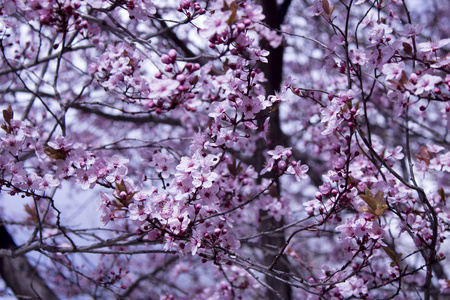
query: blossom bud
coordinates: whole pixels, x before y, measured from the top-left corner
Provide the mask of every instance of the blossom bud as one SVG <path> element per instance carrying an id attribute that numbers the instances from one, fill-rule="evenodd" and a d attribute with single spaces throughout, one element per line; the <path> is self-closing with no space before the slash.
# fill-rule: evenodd
<path id="1" fill-rule="evenodd" d="M 180 82 L 180 84 L 183 84 L 184 83 L 186 79 L 186 75 L 182 74 L 180 74 L 176 76 L 176 80 Z"/>
<path id="2" fill-rule="evenodd" d="M 322 193 L 318 192 L 316 192 L 315 197 L 317 200 L 321 201 L 322 199 Z"/>
<path id="3" fill-rule="evenodd" d="M 191 4 L 191 1 L 189 0 L 181 0 L 180 3 L 180 7 L 183 9 L 189 9 Z"/>
<path id="4" fill-rule="evenodd" d="M 336 153 L 340 153 L 341 149 L 341 146 L 339 144 L 335 144 L 333 145 L 333 149 Z"/>
<path id="5" fill-rule="evenodd" d="M 286 162 L 282 160 L 281 159 L 278 163 L 278 168 L 282 171 L 284 171 L 286 168 Z"/>
<path id="6" fill-rule="evenodd" d="M 164 53 L 161 57 L 161 62 L 165 64 L 170 64 L 172 60 L 171 59 L 169 55 L 165 54 Z"/>
<path id="7" fill-rule="evenodd" d="M 221 229 L 220 228 L 216 228 L 214 231 L 214 235 L 219 236 L 221 233 Z"/>
<path id="8" fill-rule="evenodd" d="M 170 56 L 171 62 L 174 62 L 176 60 L 177 54 L 176 50 L 175 49 L 171 49 L 168 53 L 169 58 Z"/>
<path id="9" fill-rule="evenodd" d="M 328 95 L 328 99 L 331 101 L 334 97 L 334 94 L 333 93 L 329 93 Z"/>

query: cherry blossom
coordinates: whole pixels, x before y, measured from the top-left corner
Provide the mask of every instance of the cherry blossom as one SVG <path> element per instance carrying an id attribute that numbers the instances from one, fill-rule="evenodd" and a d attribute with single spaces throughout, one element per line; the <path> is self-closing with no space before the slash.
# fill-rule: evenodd
<path id="1" fill-rule="evenodd" d="M 26 298 L 147 298 L 174 299 L 398 299 L 432 299 L 440 289 L 443 298 L 448 296 L 449 271 L 444 259 L 448 256 L 450 154 L 448 137 L 450 110 L 449 27 L 445 20 L 450 10 L 443 2 L 427 0 L 419 6 L 413 1 L 281 1 L 225 0 L 193 1 L 20 0 L 0 2 L 1 59 L 0 70 L 1 111 L 0 156 L 2 229 L 15 241 L 0 251 L 3 260 L 22 259 L 23 265 L 32 264 L 42 280 L 17 272 L 0 272 L 20 279 L 5 282 L 13 292 Z M 19 291 L 13 283 L 24 281 L 33 291 Z"/>

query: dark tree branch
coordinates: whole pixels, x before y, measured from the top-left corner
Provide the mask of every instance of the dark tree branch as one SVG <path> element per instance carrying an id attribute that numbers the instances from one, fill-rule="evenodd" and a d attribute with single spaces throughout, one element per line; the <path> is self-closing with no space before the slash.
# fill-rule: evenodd
<path id="1" fill-rule="evenodd" d="M 262 44 L 262 48 L 268 48 L 270 54 L 268 57 L 268 63 L 261 65 L 261 69 L 264 73 L 268 81 L 263 85 L 268 95 L 273 94 L 279 89 L 282 81 L 284 47 L 280 46 L 274 49 L 268 45 Z M 262 149 L 257 156 L 255 170 L 261 170 L 264 164 L 264 155 L 263 151 L 273 148 L 277 145 L 287 146 L 288 140 L 281 130 L 279 111 L 278 109 L 270 113 L 270 128 L 267 145 L 260 147 Z M 290 1 L 285 1 L 279 9 L 276 0 L 269 1 L 260 1 L 263 8 L 263 12 L 266 17 L 265 22 L 270 28 L 279 29 L 282 21 L 289 7 Z M 261 242 L 265 252 L 264 263 L 270 266 L 277 254 L 277 249 L 280 249 L 285 243 L 284 230 L 261 237 Z M 266 276 L 266 281 L 269 287 L 267 290 L 267 297 L 270 299 L 282 298 L 287 300 L 291 299 L 291 287 L 288 278 L 282 278 L 286 281 L 280 281 L 276 277 Z M 268 215 L 266 211 L 260 211 L 261 224 L 259 229 L 263 232 L 273 231 L 284 226 L 284 222 L 283 218 L 278 221 L 273 217 Z M 283 273 L 289 273 L 289 263 L 284 255 L 270 271 L 279 271 Z M 275 191 L 277 195 L 280 196 L 280 182 L 276 179 Z"/>
<path id="2" fill-rule="evenodd" d="M 7 286 L 11 288 L 18 299 L 34 299 L 57 300 L 58 298 L 55 293 L 51 290 L 43 279 L 38 275 L 36 268 L 31 265 L 25 256 L 11 257 L 4 256 L 0 258 L 0 274 Z M 11 236 L 4 226 L 0 224 L 0 249 L 13 249 L 17 247 Z"/>
<path id="3" fill-rule="evenodd" d="M 169 125 L 182 126 L 181 122 L 178 120 L 167 118 L 161 118 L 155 117 L 151 115 L 141 116 L 131 116 L 123 115 L 109 114 L 97 109 L 94 109 L 90 107 L 79 105 L 73 105 L 72 107 L 84 113 L 90 114 L 94 114 L 103 118 L 115 121 L 124 122 L 130 122 L 139 124 L 150 123 L 168 124 Z"/>

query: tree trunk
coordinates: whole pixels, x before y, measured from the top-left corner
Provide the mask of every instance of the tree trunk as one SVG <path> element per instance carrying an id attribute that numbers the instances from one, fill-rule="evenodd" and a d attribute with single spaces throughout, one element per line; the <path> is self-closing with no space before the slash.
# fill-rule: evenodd
<path id="1" fill-rule="evenodd" d="M 264 73 L 268 81 L 263 85 L 266 91 L 266 95 L 274 94 L 275 91 L 279 90 L 282 81 L 283 61 L 283 55 L 284 49 L 282 45 L 277 48 L 271 48 L 270 45 L 262 45 L 262 47 L 270 51 L 267 64 L 261 64 L 261 69 Z M 270 114 L 269 131 L 268 140 L 267 144 L 263 145 L 264 141 L 258 147 L 259 150 L 256 156 L 257 163 L 254 168 L 259 171 L 263 168 L 265 159 L 263 155 L 268 149 L 272 149 L 277 145 L 285 145 L 285 140 L 281 130 L 278 109 Z M 277 231 L 276 233 L 268 234 L 262 237 L 261 241 L 265 256 L 264 261 L 265 265 L 270 266 L 286 241 L 283 231 Z M 259 2 L 263 7 L 263 11 L 266 17 L 265 23 L 274 29 L 279 29 L 290 1 L 285 1 L 279 9 L 276 0 L 265 0 Z M 272 288 L 267 291 L 267 299 L 291 299 L 291 288 L 289 284 L 270 276 L 266 276 L 266 283 Z M 271 231 L 284 225 L 284 220 L 277 221 L 262 210 L 259 216 L 261 220 L 261 224 L 259 229 L 263 232 Z M 289 268 L 286 257 L 281 257 L 273 269 L 279 271 L 289 273 Z M 280 182 L 276 181 L 276 188 L 271 191 L 276 196 L 280 196 Z M 288 280 L 287 277 L 282 279 Z M 274 174 L 267 174 L 270 176 Z"/>
<path id="2" fill-rule="evenodd" d="M 11 288 L 15 295 L 19 299 L 33 299 L 56 300 L 59 298 L 54 293 L 47 285 L 45 281 L 39 276 L 36 269 L 30 264 L 25 256 L 19 256 L 14 258 L 5 256 L 6 257 L 0 257 L 0 274 L 8 287 Z M 12 249 L 16 247 L 16 245 L 11 236 L 4 226 L 0 224 L 0 249 Z"/>

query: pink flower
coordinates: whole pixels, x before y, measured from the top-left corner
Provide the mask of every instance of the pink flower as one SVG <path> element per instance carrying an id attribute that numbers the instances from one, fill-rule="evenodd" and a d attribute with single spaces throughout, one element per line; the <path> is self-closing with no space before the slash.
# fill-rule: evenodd
<path id="1" fill-rule="evenodd" d="M 404 32 L 403 30 L 402 35 L 409 37 L 415 36 L 419 34 L 423 29 L 424 26 L 420 24 L 415 24 L 417 25 L 411 24 L 406 24 L 404 27 Z"/>
<path id="2" fill-rule="evenodd" d="M 214 180 L 216 180 L 218 176 L 218 174 L 214 172 L 201 172 L 194 170 L 191 174 L 193 179 L 192 184 L 196 187 L 210 188 L 213 184 Z"/>
<path id="3" fill-rule="evenodd" d="M 446 38 L 448 39 L 445 39 L 437 41 L 430 41 L 422 43 L 421 43 L 418 45 L 419 51 L 424 52 L 436 51 L 450 43 L 450 38 Z"/>
<path id="4" fill-rule="evenodd" d="M 403 69 L 404 71 L 405 66 L 404 62 L 399 62 L 401 63 L 394 63 L 384 64 L 382 70 L 382 71 L 386 76 L 386 81 L 393 80 L 397 82 L 400 81 L 402 74 Z"/>
<path id="5" fill-rule="evenodd" d="M 369 31 L 370 39 L 372 44 L 382 43 L 387 34 L 392 33 L 393 30 L 387 25 L 386 24 L 378 23 L 374 23 L 373 27 Z"/>
<path id="6" fill-rule="evenodd" d="M 77 169 L 75 175 L 76 173 L 76 182 L 80 184 L 82 189 L 84 190 L 88 189 L 92 189 L 94 187 L 97 180 L 97 176 L 93 168 L 91 168 L 87 170 L 87 171 L 83 169 Z"/>
<path id="7" fill-rule="evenodd" d="M 424 92 L 428 92 L 434 90 L 435 86 L 441 82 L 442 82 L 442 78 L 438 76 L 433 76 L 429 74 L 426 74 L 419 78 L 417 83 L 414 88 L 415 90 L 414 94 L 418 95 L 422 94 Z"/>
<path id="8" fill-rule="evenodd" d="M 167 179 L 174 171 L 173 161 L 174 161 L 173 157 L 168 155 L 169 154 L 164 154 L 160 152 L 158 152 L 154 155 L 153 159 L 156 163 L 154 167 L 156 172 L 160 173 L 163 178 Z"/>
<path id="9" fill-rule="evenodd" d="M 110 208 L 111 202 L 111 201 L 108 195 L 102 192 L 100 194 L 100 198 L 99 205 L 97 209 L 97 211 L 101 211 L 102 213 L 100 220 L 103 228 L 109 221 L 111 221 L 113 215 Z"/>
<path id="10" fill-rule="evenodd" d="M 290 157 L 292 154 L 291 147 L 286 147 L 286 148 L 280 145 L 277 145 L 274 150 L 271 150 L 267 152 L 273 159 L 279 159 L 283 157 Z"/>
<path id="11" fill-rule="evenodd" d="M 299 182 L 303 179 L 309 178 L 307 177 L 309 176 L 305 174 L 308 172 L 309 168 L 307 165 L 301 165 L 301 161 L 300 160 L 293 165 L 292 164 L 288 167 L 287 172 L 288 173 L 294 175 L 295 175 L 296 180 Z"/>
<path id="12" fill-rule="evenodd" d="M 315 0 L 313 4 L 313 6 L 307 7 L 305 10 L 306 15 L 311 17 L 316 16 L 318 16 L 322 14 L 323 13 L 323 9 L 321 1 Z"/>
<path id="13" fill-rule="evenodd" d="M 388 155 L 396 160 L 400 160 L 403 159 L 404 155 L 402 152 L 402 146 L 397 146 L 396 148 L 392 150 L 388 150 Z"/>
<path id="14" fill-rule="evenodd" d="M 255 63 L 259 61 L 264 62 L 262 63 L 267 63 L 268 61 L 266 57 L 269 55 L 269 51 L 262 49 L 258 47 L 259 48 L 252 48 L 247 50 L 250 52 L 250 57 L 251 61 Z"/>
<path id="15" fill-rule="evenodd" d="M 367 58 L 366 51 L 361 49 L 350 50 L 350 58 L 354 64 L 358 64 L 362 66 L 366 64 L 368 60 Z"/>
<path id="16" fill-rule="evenodd" d="M 144 221 L 147 217 L 148 215 L 145 213 L 144 208 L 143 206 L 135 204 L 136 203 L 132 203 L 128 206 L 128 210 L 131 221 L 132 220 Z"/>
<path id="17" fill-rule="evenodd" d="M 246 18 L 250 19 L 251 21 L 256 23 L 262 21 L 265 17 L 263 13 L 263 9 L 261 5 L 256 5 L 252 2 L 246 2 L 245 10 Z"/>
<path id="18" fill-rule="evenodd" d="M 308 201 L 304 203 L 303 204 L 308 215 L 313 215 L 316 209 L 323 206 L 321 202 L 319 200 L 315 199 Z"/>
<path id="19" fill-rule="evenodd" d="M 224 114 L 226 111 L 227 106 L 225 101 L 220 101 L 222 102 L 213 102 L 210 107 L 209 109 L 210 113 L 207 115 L 210 116 L 212 118 L 217 118 Z"/>
<path id="20" fill-rule="evenodd" d="M 52 175 L 50 174 L 45 174 L 40 184 L 40 188 L 44 190 L 47 190 L 52 187 L 58 187 L 60 184 L 60 180 Z"/>
<path id="21" fill-rule="evenodd" d="M 177 170 L 187 173 L 189 173 L 196 169 L 200 166 L 200 162 L 192 158 L 188 157 L 182 157 L 180 163 L 176 167 Z"/>
<path id="22" fill-rule="evenodd" d="M 245 118 L 249 119 L 254 117 L 256 114 L 260 112 L 262 108 L 261 103 L 259 98 L 250 96 L 248 97 L 244 97 L 239 106 L 239 111 L 243 112 L 245 117 Z"/>
<path id="23" fill-rule="evenodd" d="M 128 172 L 128 170 L 126 166 L 120 166 L 109 171 L 109 172 L 105 179 L 109 182 L 112 183 L 122 180 L 126 175 Z"/>
<path id="24" fill-rule="evenodd" d="M 150 92 L 148 96 L 149 98 L 158 99 L 168 97 L 177 91 L 178 86 L 180 85 L 179 81 L 171 79 L 161 79 L 150 83 Z"/>
<path id="25" fill-rule="evenodd" d="M 431 67 L 436 69 L 439 68 L 446 66 L 450 66 L 450 54 L 448 54 L 441 58 L 438 58 L 436 63 L 432 64 Z M 449 76 L 448 74 L 447 76 Z"/>
<path id="26" fill-rule="evenodd" d="M 203 38 L 209 39 L 216 35 L 216 34 L 220 36 L 221 35 L 226 33 L 228 29 L 228 25 L 227 21 L 230 17 L 232 13 L 231 10 L 228 10 L 223 12 L 221 11 L 215 11 L 213 15 L 205 21 L 204 27 L 200 32 Z"/>
<path id="27" fill-rule="evenodd" d="M 204 203 L 207 204 L 215 204 L 219 202 L 219 198 L 217 197 L 217 193 L 219 190 L 219 185 L 215 184 L 208 188 L 202 188 L 200 191 L 200 196 Z"/>
<path id="28" fill-rule="evenodd" d="M 368 293 L 368 289 L 364 282 L 365 281 L 361 278 L 357 278 L 356 276 L 352 276 L 344 282 L 340 283 L 336 285 L 339 289 L 343 297 L 350 297 L 354 296 L 356 297 L 360 297 L 360 294 L 366 294 Z"/>

